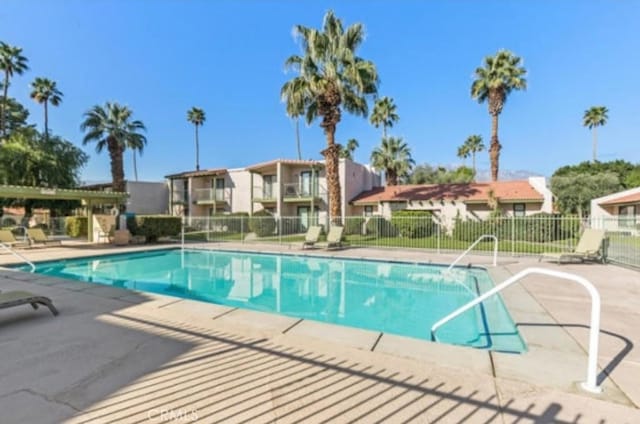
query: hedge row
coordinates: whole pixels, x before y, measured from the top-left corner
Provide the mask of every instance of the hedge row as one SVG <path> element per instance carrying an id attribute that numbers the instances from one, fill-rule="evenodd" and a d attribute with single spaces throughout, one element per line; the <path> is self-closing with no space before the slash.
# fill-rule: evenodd
<path id="1" fill-rule="evenodd" d="M 147 242 L 156 242 L 160 237 L 177 236 L 181 231 L 181 218 L 176 216 L 158 215 L 138 215 L 134 217 L 129 216 L 127 219 L 127 227 L 133 236 L 142 236 L 146 237 Z"/>
<path id="2" fill-rule="evenodd" d="M 453 232 L 453 239 L 470 242 L 474 241 L 483 234 L 492 234 L 501 239 L 525 240 L 531 242 L 548 242 L 570 238 L 577 237 L 580 230 L 580 219 L 568 217 L 562 218 L 558 215 L 540 213 L 528 217 L 491 219 L 484 221 L 468 221 L 456 220 Z"/>
<path id="3" fill-rule="evenodd" d="M 68 236 L 75 238 L 82 237 L 86 237 L 88 232 L 88 220 L 86 216 L 71 216 L 65 218 L 65 231 Z"/>

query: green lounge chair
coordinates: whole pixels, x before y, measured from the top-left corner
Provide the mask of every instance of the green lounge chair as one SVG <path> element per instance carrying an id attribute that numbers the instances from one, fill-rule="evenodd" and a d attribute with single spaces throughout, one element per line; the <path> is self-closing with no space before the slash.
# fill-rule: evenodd
<path id="1" fill-rule="evenodd" d="M 57 317 L 58 312 L 49 298 L 43 296 L 39 296 L 25 291 L 10 291 L 0 293 L 0 309 L 8 308 L 22 305 L 29 304 L 35 309 L 38 309 L 38 305 L 43 305 L 49 308 L 53 315 Z"/>
<path id="2" fill-rule="evenodd" d="M 30 243 L 27 241 L 18 241 L 15 237 L 11 230 L 5 230 L 0 230 L 0 242 L 10 247 L 29 247 Z"/>
<path id="3" fill-rule="evenodd" d="M 45 245 L 54 244 L 60 245 L 61 241 L 60 240 L 48 238 L 44 232 L 41 228 L 27 228 L 27 235 L 32 244 L 41 243 Z"/>
<path id="4" fill-rule="evenodd" d="M 559 263 L 561 263 L 563 259 L 570 261 L 578 260 L 582 262 L 589 260 L 598 260 L 604 263 L 605 257 L 603 250 L 603 244 L 605 240 L 605 230 L 585 229 L 578 243 L 573 252 L 551 252 L 543 253 L 539 260 L 546 258 L 555 260 Z"/>
<path id="5" fill-rule="evenodd" d="M 331 227 L 327 236 L 327 249 L 338 248 L 342 247 L 342 239 L 344 227 L 340 226 L 331 226 Z"/>
<path id="6" fill-rule="evenodd" d="M 322 229 L 320 226 L 310 226 L 307 231 L 303 244 L 302 248 L 304 249 L 308 247 L 312 247 L 318 242 Z"/>

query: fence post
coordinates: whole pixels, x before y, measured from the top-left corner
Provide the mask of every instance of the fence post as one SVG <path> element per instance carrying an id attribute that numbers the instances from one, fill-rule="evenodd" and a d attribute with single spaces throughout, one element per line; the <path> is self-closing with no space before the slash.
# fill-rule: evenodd
<path id="1" fill-rule="evenodd" d="M 513 258 L 515 255 L 515 215 L 511 220 L 512 225 L 511 226 L 511 254 Z"/>
<path id="2" fill-rule="evenodd" d="M 278 238 L 280 246 L 282 243 L 282 216 L 278 216 Z"/>
<path id="3" fill-rule="evenodd" d="M 440 254 L 440 238 L 441 232 L 440 228 L 441 226 L 439 222 L 437 225 L 437 254 Z"/>
<path id="4" fill-rule="evenodd" d="M 244 243 L 244 223 L 244 217 L 242 216 L 239 217 L 240 221 L 240 231 L 241 243 Z"/>

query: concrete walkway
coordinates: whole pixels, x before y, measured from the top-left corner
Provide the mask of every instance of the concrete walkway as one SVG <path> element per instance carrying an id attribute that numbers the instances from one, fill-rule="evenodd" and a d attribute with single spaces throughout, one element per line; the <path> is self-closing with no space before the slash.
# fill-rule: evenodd
<path id="1" fill-rule="evenodd" d="M 640 273 L 611 265 L 542 265 L 584 275 L 599 287 L 603 300 L 600 365 L 605 394 L 598 396 L 587 395 L 575 386 L 585 377 L 589 303 L 583 288 L 544 277 L 532 277 L 504 292 L 505 303 L 529 345 L 529 352 L 519 356 L 457 347 L 252 311 L 10 271 L 0 271 L 0 290 L 26 289 L 51 297 L 62 314 L 55 319 L 46 309 L 16 308 L 0 311 L 0 409 L 3 423 L 158 422 L 383 422 L 640 422 L 640 391 L 636 382 L 640 380 L 640 329 L 633 325 L 640 322 Z M 436 256 L 414 251 L 350 249 L 332 255 L 448 263 L 454 256 Z M 28 251 L 24 254 L 35 260 L 107 253 L 111 250 L 66 247 Z M 501 257 L 500 266 L 490 270 L 496 282 L 538 262 Z M 475 264 L 490 262 L 486 255 L 467 259 Z M 225 244 L 217 247 L 240 249 L 248 247 Z M 12 262 L 16 259 L 1 254 L 0 261 Z"/>

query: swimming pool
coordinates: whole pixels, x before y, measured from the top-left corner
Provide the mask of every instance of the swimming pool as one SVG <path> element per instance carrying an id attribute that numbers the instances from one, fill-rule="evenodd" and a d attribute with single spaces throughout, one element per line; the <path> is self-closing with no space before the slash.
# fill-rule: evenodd
<path id="1" fill-rule="evenodd" d="M 445 279 L 440 266 L 304 256 L 222 251 L 169 249 L 38 263 L 36 273 L 52 276 L 205 301 L 213 303 L 267 312 L 430 340 L 430 327 L 439 319 L 493 286 L 486 270 L 476 268 L 460 269 Z M 527 348 L 499 296 L 495 296 L 440 328 L 437 335 L 440 342 L 511 352 L 523 352 Z"/>

